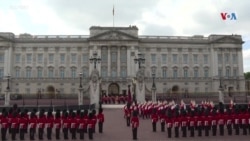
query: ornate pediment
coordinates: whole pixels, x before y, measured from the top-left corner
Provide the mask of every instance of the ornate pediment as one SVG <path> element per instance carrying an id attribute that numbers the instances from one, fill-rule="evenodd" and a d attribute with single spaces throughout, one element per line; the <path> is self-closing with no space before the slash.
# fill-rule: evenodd
<path id="1" fill-rule="evenodd" d="M 241 39 L 231 36 L 222 36 L 222 37 L 212 40 L 211 43 L 229 43 L 240 44 L 244 43 Z"/>
<path id="2" fill-rule="evenodd" d="M 138 40 L 138 38 L 132 35 L 130 35 L 126 33 L 120 31 L 114 30 L 110 30 L 112 31 L 109 31 L 102 33 L 96 35 L 89 38 L 89 40 Z"/>

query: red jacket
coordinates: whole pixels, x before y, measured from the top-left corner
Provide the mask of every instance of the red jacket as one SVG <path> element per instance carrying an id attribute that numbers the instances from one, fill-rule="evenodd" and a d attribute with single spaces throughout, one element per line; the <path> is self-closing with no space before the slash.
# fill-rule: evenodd
<path id="1" fill-rule="evenodd" d="M 45 128 L 46 118 L 44 115 L 43 117 L 39 117 L 37 121 L 38 127 L 39 128 Z"/>
<path id="2" fill-rule="evenodd" d="M 46 120 L 46 127 L 49 128 L 53 128 L 54 118 L 55 117 L 47 117 Z"/>
<path id="3" fill-rule="evenodd" d="M 75 129 L 79 127 L 77 127 L 77 122 L 76 118 L 71 118 L 70 121 L 70 127 L 71 129 Z"/>
<path id="4" fill-rule="evenodd" d="M 62 128 L 70 128 L 70 122 L 68 118 L 63 118 L 62 121 Z"/>
<path id="5" fill-rule="evenodd" d="M 132 128 L 138 128 L 139 126 L 139 118 L 137 117 L 132 117 L 131 120 Z"/>
<path id="6" fill-rule="evenodd" d="M 54 126 L 56 129 L 61 128 L 61 118 L 55 118 L 54 122 Z"/>
<path id="7" fill-rule="evenodd" d="M 97 116 L 98 121 L 99 123 L 103 123 L 104 121 L 104 114 L 103 113 L 99 113 Z"/>
<path id="8" fill-rule="evenodd" d="M 95 125 L 95 121 L 93 119 L 92 117 L 92 119 L 88 119 L 88 120 L 87 124 L 88 128 L 92 128 L 93 129 Z"/>
<path id="9" fill-rule="evenodd" d="M 20 118 L 19 122 L 20 126 L 20 129 L 27 129 L 28 121 L 25 117 L 21 118 Z"/>
<path id="10" fill-rule="evenodd" d="M 159 121 L 158 120 L 158 115 L 156 114 L 152 114 L 151 117 L 152 123 L 155 122 Z"/>
<path id="11" fill-rule="evenodd" d="M 167 128 L 172 128 L 173 124 L 173 120 L 170 118 L 166 117 L 165 120 L 165 122 L 167 126 Z"/>
<path id="12" fill-rule="evenodd" d="M 36 128 L 37 124 L 37 118 L 35 117 L 31 118 L 30 117 L 29 122 L 30 128 Z"/>
<path id="13" fill-rule="evenodd" d="M 85 129 L 87 127 L 87 123 L 85 119 L 84 118 L 80 118 L 79 123 L 78 121 L 79 127 L 78 125 L 79 129 Z"/>
<path id="14" fill-rule="evenodd" d="M 9 126 L 8 118 L 6 117 L 2 117 L 1 120 L 1 128 L 8 128 Z"/>
<path id="15" fill-rule="evenodd" d="M 18 128 L 19 127 L 19 123 L 18 118 L 12 118 L 11 121 L 11 125 L 10 123 L 11 127 L 12 128 Z"/>

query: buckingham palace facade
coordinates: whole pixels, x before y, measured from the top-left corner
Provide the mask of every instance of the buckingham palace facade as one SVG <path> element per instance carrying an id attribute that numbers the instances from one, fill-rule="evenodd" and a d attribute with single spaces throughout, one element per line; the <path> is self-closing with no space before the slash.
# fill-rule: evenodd
<path id="1" fill-rule="evenodd" d="M 7 82 L 6 76 L 10 76 L 8 81 L 10 86 L 11 93 L 17 93 L 34 94 L 41 90 L 45 93 L 48 91 L 58 91 L 62 94 L 77 94 L 79 87 L 79 72 L 83 73 L 82 83 L 85 89 L 88 89 L 89 77 L 95 65 L 89 61 L 95 52 L 102 60 L 96 63 L 96 68 L 99 72 L 101 77 L 101 92 L 108 94 L 123 94 L 127 93 L 128 88 L 133 82 L 139 67 L 134 60 L 140 54 L 146 61 L 139 66 L 144 71 L 145 91 L 146 94 L 150 93 L 152 85 L 152 73 L 155 74 L 156 93 L 163 94 L 174 92 L 191 93 L 203 94 L 201 93 L 217 92 L 220 85 L 223 87 L 224 91 L 228 92 L 245 91 L 245 82 L 243 70 L 242 43 L 243 43 L 241 35 L 216 35 L 212 34 L 207 37 L 201 35 L 187 36 L 156 36 L 138 35 L 138 28 L 135 26 L 121 27 L 109 27 L 91 26 L 89 35 L 38 35 L 26 34 L 15 35 L 10 32 L 0 32 L 0 94 L 6 90 Z"/>

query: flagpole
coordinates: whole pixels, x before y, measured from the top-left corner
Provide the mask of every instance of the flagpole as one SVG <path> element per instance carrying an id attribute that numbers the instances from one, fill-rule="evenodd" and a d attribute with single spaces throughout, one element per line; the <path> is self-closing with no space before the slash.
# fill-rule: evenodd
<path id="1" fill-rule="evenodd" d="M 113 29 L 114 27 L 114 11 L 115 13 L 114 8 L 114 4 L 113 6 L 113 12 L 112 10 L 113 14 Z"/>

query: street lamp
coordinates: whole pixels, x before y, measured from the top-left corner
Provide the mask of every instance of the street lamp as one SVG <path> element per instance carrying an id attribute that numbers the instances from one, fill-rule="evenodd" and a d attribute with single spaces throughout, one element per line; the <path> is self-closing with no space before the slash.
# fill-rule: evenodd
<path id="1" fill-rule="evenodd" d="M 94 67 L 96 70 L 96 63 L 100 63 L 101 59 L 98 55 L 97 57 L 97 52 L 95 52 L 94 51 L 93 56 L 91 56 L 89 60 L 90 60 L 90 63 L 94 63 Z"/>
<path id="2" fill-rule="evenodd" d="M 80 80 L 79 89 L 78 100 L 78 104 L 79 106 L 83 104 L 83 103 L 82 100 L 83 102 L 82 93 L 83 89 L 82 82 L 82 78 L 83 74 L 81 73 L 79 73 Z"/>
<path id="3" fill-rule="evenodd" d="M 6 88 L 8 92 L 10 90 L 9 81 L 11 76 L 10 75 L 9 73 L 7 76 L 7 87 Z"/>
<path id="4" fill-rule="evenodd" d="M 155 78 L 155 73 L 152 73 L 153 82 L 152 87 L 152 101 L 155 102 L 156 102 L 156 91 Z"/>
<path id="5" fill-rule="evenodd" d="M 139 70 L 141 68 L 141 64 L 144 64 L 145 63 L 145 59 L 141 53 L 138 53 L 138 58 L 135 58 L 134 61 L 136 65 L 138 63 L 139 66 Z"/>

